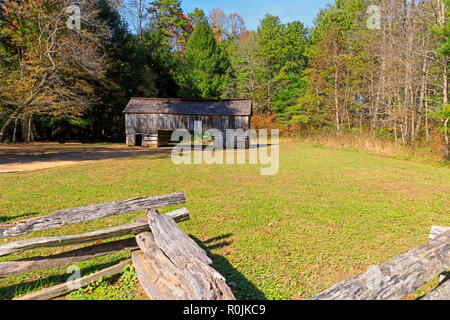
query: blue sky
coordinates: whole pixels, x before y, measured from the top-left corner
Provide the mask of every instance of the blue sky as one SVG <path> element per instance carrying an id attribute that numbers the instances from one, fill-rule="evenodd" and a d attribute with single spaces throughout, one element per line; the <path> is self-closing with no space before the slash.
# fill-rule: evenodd
<path id="1" fill-rule="evenodd" d="M 268 13 L 278 16 L 284 24 L 285 23 L 297 20 L 302 22 L 307 26 L 312 26 L 315 18 L 321 9 L 326 7 L 326 3 L 334 3 L 334 0 L 182 0 L 182 6 L 185 12 L 192 12 L 196 6 L 204 10 L 207 15 L 213 8 L 221 8 L 228 14 L 235 12 L 239 13 L 244 20 L 248 29 L 256 30 L 260 20 Z"/>
<path id="2" fill-rule="evenodd" d="M 182 4 L 183 10 L 187 13 L 191 12 L 197 7 L 204 10 L 207 15 L 215 8 L 220 8 L 227 14 L 235 12 L 239 13 L 245 22 L 247 29 L 255 30 L 259 24 L 260 20 L 268 13 L 278 16 L 281 19 L 282 23 L 286 23 L 297 20 L 302 22 L 306 26 L 312 26 L 315 18 L 321 9 L 325 8 L 328 3 L 334 3 L 334 0 L 182 0 Z M 133 30 L 133 23 L 131 18 L 127 13 L 125 8 L 124 12 L 126 19 L 130 25 L 130 29 Z"/>

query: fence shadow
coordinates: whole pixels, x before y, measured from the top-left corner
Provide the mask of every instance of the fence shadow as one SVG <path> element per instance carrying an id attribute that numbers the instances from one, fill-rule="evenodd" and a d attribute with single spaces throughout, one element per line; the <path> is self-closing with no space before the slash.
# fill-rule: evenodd
<path id="1" fill-rule="evenodd" d="M 227 284 L 233 283 L 237 285 L 237 287 L 230 286 L 237 300 L 265 300 L 267 299 L 263 292 L 261 291 L 242 274 L 231 265 L 225 257 L 212 253 L 211 250 L 225 247 L 229 245 L 226 241 L 222 241 L 232 236 L 232 234 L 224 234 L 217 237 L 212 238 L 205 241 L 201 241 L 194 236 L 190 235 L 191 238 L 204 250 L 205 250 L 213 262 L 212 267 L 225 277 Z"/>
<path id="2" fill-rule="evenodd" d="M 14 216 L 0 216 L 0 224 L 12 222 L 18 220 L 22 220 L 23 218 L 27 218 L 40 214 L 37 212 L 32 212 L 30 213 L 25 213 L 20 215 Z"/>

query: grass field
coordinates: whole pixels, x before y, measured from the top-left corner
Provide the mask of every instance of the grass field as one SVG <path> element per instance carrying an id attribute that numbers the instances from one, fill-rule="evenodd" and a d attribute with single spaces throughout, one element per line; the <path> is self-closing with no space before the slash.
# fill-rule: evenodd
<path id="1" fill-rule="evenodd" d="M 432 225 L 450 225 L 450 172 L 448 168 L 398 160 L 346 150 L 338 150 L 293 142 L 282 142 L 280 149 L 280 172 L 274 176 L 260 176 L 258 165 L 210 166 L 206 165 L 174 166 L 169 156 L 164 154 L 101 161 L 35 171 L 0 175 L 0 223 L 47 214 L 60 209 L 149 195 L 156 195 L 182 191 L 186 191 L 191 220 L 179 225 L 208 250 L 216 268 L 232 285 L 237 299 L 306 299 L 342 280 L 366 270 L 370 265 L 379 264 L 403 252 L 425 243 Z M 67 299 L 144 299 L 132 269 L 126 269 L 120 277 L 105 280 L 70 294 Z M 0 279 L 0 299 L 6 299 L 63 281 L 67 278 L 66 267 Z M 33 234 L 26 236 L 76 234 L 131 221 L 145 213 L 140 212 Z M 126 258 L 129 252 L 100 258 L 78 264 L 85 275 Z M 66 251 L 68 247 L 55 249 L 41 249 L 14 255 L 18 258 Z M 0 261 L 6 261 L 12 257 L 1 257 Z M 7 241 L 26 238 L 18 237 Z"/>

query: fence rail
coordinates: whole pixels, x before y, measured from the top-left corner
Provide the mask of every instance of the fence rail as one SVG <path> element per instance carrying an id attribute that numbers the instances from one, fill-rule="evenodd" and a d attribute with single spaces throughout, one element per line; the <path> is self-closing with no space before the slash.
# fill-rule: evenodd
<path id="1" fill-rule="evenodd" d="M 137 198 L 124 201 L 119 201 L 96 205 L 75 208 L 58 211 L 48 216 L 40 217 L 3 224 L 0 224 L 0 238 L 24 235 L 37 231 L 55 228 L 65 225 L 68 225 L 112 216 L 154 208 L 160 208 L 172 205 L 182 204 L 186 202 L 185 194 L 182 192 L 146 198 Z"/>
<path id="2" fill-rule="evenodd" d="M 313 300 L 389 300 L 401 299 L 414 291 L 449 269 L 450 269 L 450 229 L 442 227 L 433 227 L 430 235 L 431 241 L 419 247 L 394 258 L 385 263 L 378 266 L 371 267 L 366 273 L 355 276 L 339 283 L 327 290 L 314 297 Z M 423 299 L 448 299 L 450 295 L 450 281 L 443 281 L 440 286 L 426 297 Z"/>
<path id="3" fill-rule="evenodd" d="M 6 256 L 11 254 L 39 248 L 58 247 L 93 242 L 89 246 L 49 256 L 36 256 L 25 259 L 8 261 L 0 263 L 0 278 L 26 273 L 32 271 L 64 266 L 106 255 L 123 251 L 131 251 L 132 258 L 79 279 L 56 285 L 15 299 L 24 300 L 43 300 L 55 298 L 68 293 L 99 279 L 104 276 L 120 273 L 126 265 L 133 263 L 139 280 L 148 296 L 153 299 L 234 299 L 232 292 L 221 275 L 211 267 L 212 262 L 201 248 L 176 225 L 190 218 L 188 210 L 184 208 L 160 215 L 156 209 L 172 205 L 186 204 L 186 198 L 183 192 L 166 195 L 133 199 L 62 210 L 49 215 L 0 225 L 0 238 L 29 234 L 34 232 L 121 214 L 146 210 L 147 218 L 138 219 L 130 223 L 82 234 L 66 236 L 32 238 L 0 245 L 0 256 Z M 133 237 L 101 243 L 97 241 L 129 236 Z"/>

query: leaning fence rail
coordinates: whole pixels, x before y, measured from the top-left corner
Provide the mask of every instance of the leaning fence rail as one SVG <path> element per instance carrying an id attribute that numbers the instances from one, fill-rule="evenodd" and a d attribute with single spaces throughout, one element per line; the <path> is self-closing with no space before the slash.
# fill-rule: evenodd
<path id="1" fill-rule="evenodd" d="M 141 218 L 130 223 L 82 234 L 65 236 L 32 238 L 0 245 L 0 257 L 32 249 L 64 246 L 94 242 L 86 247 L 48 256 L 36 256 L 25 259 L 8 261 L 0 263 L 0 278 L 21 274 L 33 271 L 63 266 L 118 252 L 131 250 L 132 258 L 87 276 L 15 298 L 21 300 L 45 300 L 59 297 L 106 276 L 118 274 L 129 264 L 133 263 L 139 280 L 147 295 L 152 299 L 234 299 L 232 292 L 221 275 L 211 267 L 212 262 L 201 248 L 175 224 L 189 219 L 189 212 L 185 207 L 160 216 L 156 208 L 187 203 L 183 191 L 167 195 L 133 199 L 62 210 L 46 216 L 0 224 L 0 238 L 29 234 L 34 232 L 121 214 L 146 210 L 148 218 Z M 97 241 L 121 237 L 130 235 L 134 237 L 101 243 Z"/>
<path id="2" fill-rule="evenodd" d="M 433 227 L 430 236 L 431 241 L 417 248 L 396 257 L 383 264 L 369 268 L 367 272 L 353 277 L 337 284 L 331 288 L 315 296 L 312 300 L 396 300 L 401 299 L 413 292 L 444 272 L 450 269 L 450 228 L 440 227 Z M 447 279 L 441 279 L 441 285 L 421 299 L 427 300 L 450 299 L 450 281 Z"/>

